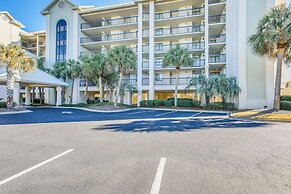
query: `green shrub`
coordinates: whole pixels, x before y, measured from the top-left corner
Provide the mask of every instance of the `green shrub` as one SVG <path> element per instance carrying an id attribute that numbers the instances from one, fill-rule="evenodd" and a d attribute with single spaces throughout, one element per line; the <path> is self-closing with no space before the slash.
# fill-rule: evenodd
<path id="1" fill-rule="evenodd" d="M 281 96 L 280 100 L 283 101 L 291 101 L 291 96 Z"/>
<path id="2" fill-rule="evenodd" d="M 173 107 L 174 105 L 174 101 L 172 100 L 165 100 L 164 102 L 164 106 L 167 107 Z"/>
<path id="3" fill-rule="evenodd" d="M 155 107 L 159 107 L 163 106 L 163 101 L 161 100 L 154 100 L 153 103 Z"/>
<path id="4" fill-rule="evenodd" d="M 192 102 L 194 101 L 190 100 L 182 99 L 178 99 L 177 104 L 178 107 L 192 107 Z"/>
<path id="5" fill-rule="evenodd" d="M 33 98 L 33 103 L 36 104 L 40 104 L 40 100 L 41 101 L 39 98 L 35 98 L 34 100 Z"/>
<path id="6" fill-rule="evenodd" d="M 281 101 L 280 105 L 280 109 L 282 110 L 286 110 L 291 111 L 291 101 Z"/>
<path id="7" fill-rule="evenodd" d="M 147 100 L 142 100 L 140 103 L 141 108 L 142 107 L 146 107 L 147 105 Z"/>
<path id="8" fill-rule="evenodd" d="M 192 107 L 198 108 L 199 106 L 200 108 L 201 103 L 198 101 L 192 101 Z"/>
<path id="9" fill-rule="evenodd" d="M 0 108 L 7 108 L 7 106 L 6 102 L 0 102 Z"/>
<path id="10" fill-rule="evenodd" d="M 210 110 L 227 110 L 232 111 L 230 110 L 235 110 L 237 109 L 234 103 L 227 103 L 219 102 L 215 102 L 213 103 L 208 103 L 205 107 L 205 109 Z"/>
<path id="11" fill-rule="evenodd" d="M 86 100 L 87 104 L 96 104 L 100 103 L 100 100 L 92 99 L 87 98 L 89 99 Z"/>
<path id="12" fill-rule="evenodd" d="M 147 107 L 151 108 L 152 107 L 154 106 L 154 101 L 152 100 L 148 100 L 147 103 Z"/>

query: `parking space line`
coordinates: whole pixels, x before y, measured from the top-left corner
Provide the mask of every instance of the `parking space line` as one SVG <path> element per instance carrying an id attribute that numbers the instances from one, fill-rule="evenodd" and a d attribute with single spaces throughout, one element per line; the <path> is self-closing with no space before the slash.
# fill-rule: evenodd
<path id="1" fill-rule="evenodd" d="M 158 117 L 169 114 L 174 113 L 174 111 L 170 111 L 172 112 L 167 112 L 156 115 L 154 116 Z"/>
<path id="2" fill-rule="evenodd" d="M 200 112 L 195 114 L 191 116 L 190 117 L 190 118 L 195 117 L 201 114 L 203 112 Z"/>
<path id="3" fill-rule="evenodd" d="M 150 194 L 159 194 L 162 178 L 165 165 L 166 161 L 166 158 L 161 158 L 157 171 L 155 176 L 154 181 L 152 185 L 152 187 L 150 191 Z"/>
<path id="4" fill-rule="evenodd" d="M 23 175 L 40 167 L 53 161 L 54 160 L 55 160 L 75 150 L 71 149 L 69 150 L 68 150 L 60 154 L 49 159 L 34 166 L 27 169 L 12 176 L 8 178 L 1 181 L 0 182 L 0 186 L 13 180 Z"/>

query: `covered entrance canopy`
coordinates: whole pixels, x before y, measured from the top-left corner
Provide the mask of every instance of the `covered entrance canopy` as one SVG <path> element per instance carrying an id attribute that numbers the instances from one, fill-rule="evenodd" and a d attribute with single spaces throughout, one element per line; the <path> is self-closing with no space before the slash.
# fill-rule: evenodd
<path id="1" fill-rule="evenodd" d="M 20 105 L 19 98 L 20 88 L 26 87 L 25 88 L 25 98 L 26 96 L 25 104 L 28 105 L 30 104 L 31 88 L 34 87 L 40 87 L 49 88 L 46 93 L 46 101 L 50 104 L 56 104 L 57 106 L 62 104 L 62 88 L 64 87 L 68 87 L 69 85 L 61 80 L 41 70 L 37 69 L 36 70 L 30 73 L 20 73 L 18 77 L 17 75 L 15 79 L 14 92 L 14 98 L 16 103 Z M 6 85 L 7 77 L 6 68 L 0 68 L 0 85 Z"/>

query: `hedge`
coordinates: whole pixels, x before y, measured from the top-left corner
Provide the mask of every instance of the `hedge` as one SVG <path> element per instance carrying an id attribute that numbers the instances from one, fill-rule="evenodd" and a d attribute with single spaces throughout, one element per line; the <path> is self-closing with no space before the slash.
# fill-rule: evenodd
<path id="1" fill-rule="evenodd" d="M 291 111 L 291 101 L 281 101 L 280 105 L 280 109 L 282 110 L 286 110 Z"/>
<path id="2" fill-rule="evenodd" d="M 100 103 L 100 100 L 90 99 L 89 98 L 86 100 L 87 104 L 96 104 Z"/>
<path id="3" fill-rule="evenodd" d="M 0 102 L 0 108 L 7 108 L 7 103 L 5 102 Z"/>
<path id="4" fill-rule="evenodd" d="M 291 96 L 281 96 L 280 100 L 283 101 L 291 101 Z"/>
<path id="5" fill-rule="evenodd" d="M 210 110 L 226 110 L 230 111 L 235 110 L 237 109 L 235 105 L 235 103 L 227 103 L 219 102 L 215 102 L 213 103 L 208 103 L 205 107 L 205 109 Z"/>
<path id="6" fill-rule="evenodd" d="M 162 100 L 145 100 L 141 101 L 141 107 L 163 107 L 161 106 L 168 107 L 173 107 L 174 105 L 174 101 L 171 97 L 170 99 Z M 178 99 L 178 107 L 198 107 L 200 106 L 200 102 L 196 101 L 194 101 L 191 99 Z"/>

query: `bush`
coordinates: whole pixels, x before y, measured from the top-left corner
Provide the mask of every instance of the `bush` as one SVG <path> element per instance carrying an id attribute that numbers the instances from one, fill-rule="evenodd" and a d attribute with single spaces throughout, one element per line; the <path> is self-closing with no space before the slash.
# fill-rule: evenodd
<path id="1" fill-rule="evenodd" d="M 100 100 L 92 99 L 87 98 L 89 99 L 86 100 L 87 104 L 96 104 L 100 103 Z"/>
<path id="2" fill-rule="evenodd" d="M 154 100 L 153 103 L 155 107 L 159 107 L 163 106 L 163 101 L 161 100 Z"/>
<path id="3" fill-rule="evenodd" d="M 146 107 L 147 105 L 147 100 L 142 100 L 140 103 L 141 108 L 142 107 Z"/>
<path id="4" fill-rule="evenodd" d="M 40 104 L 40 100 L 41 101 L 39 98 L 35 98 L 33 101 L 34 104 Z"/>
<path id="5" fill-rule="evenodd" d="M 282 110 L 286 110 L 291 111 L 291 101 L 281 101 L 280 105 L 280 109 Z"/>
<path id="6" fill-rule="evenodd" d="M 291 101 L 291 96 L 281 96 L 280 100 L 283 101 Z"/>
<path id="7" fill-rule="evenodd" d="M 153 107 L 154 105 L 154 101 L 152 100 L 144 100 L 142 101 L 141 102 L 141 107 Z"/>
<path id="8" fill-rule="evenodd" d="M 174 101 L 172 100 L 165 100 L 164 102 L 164 106 L 167 107 L 173 107 L 174 105 Z"/>
<path id="9" fill-rule="evenodd" d="M 154 105 L 154 101 L 152 100 L 148 100 L 147 103 L 147 107 L 153 107 Z"/>
<path id="10" fill-rule="evenodd" d="M 210 110 L 227 110 L 232 111 L 230 110 L 234 110 L 238 109 L 236 108 L 234 103 L 227 103 L 219 102 L 216 102 L 212 103 L 208 103 L 205 107 L 205 109 Z"/>
<path id="11" fill-rule="evenodd" d="M 6 102 L 0 102 L 0 108 L 7 108 L 7 106 Z"/>
<path id="12" fill-rule="evenodd" d="M 192 107 L 192 100 L 178 99 L 177 104 L 178 107 Z"/>

